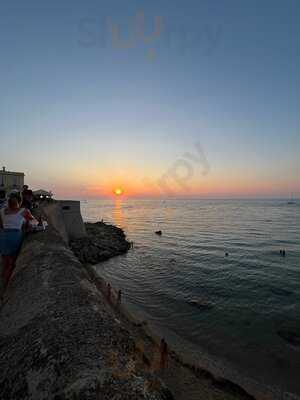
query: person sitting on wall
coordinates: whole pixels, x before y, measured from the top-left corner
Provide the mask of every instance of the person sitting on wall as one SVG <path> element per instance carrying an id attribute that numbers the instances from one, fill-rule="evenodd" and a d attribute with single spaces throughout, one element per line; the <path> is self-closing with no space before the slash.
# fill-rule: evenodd
<path id="1" fill-rule="evenodd" d="M 34 219 L 34 218 L 28 209 L 20 208 L 20 203 L 17 196 L 11 195 L 8 200 L 8 205 L 0 210 L 0 254 L 2 255 L 3 263 L 3 275 L 5 288 L 7 286 L 15 266 L 16 259 L 22 243 L 23 237 L 23 225 L 27 222 Z"/>
<path id="2" fill-rule="evenodd" d="M 32 209 L 33 195 L 33 191 L 29 189 L 28 185 L 24 185 L 23 187 L 22 196 L 23 200 L 22 203 L 22 207 L 30 210 Z"/>

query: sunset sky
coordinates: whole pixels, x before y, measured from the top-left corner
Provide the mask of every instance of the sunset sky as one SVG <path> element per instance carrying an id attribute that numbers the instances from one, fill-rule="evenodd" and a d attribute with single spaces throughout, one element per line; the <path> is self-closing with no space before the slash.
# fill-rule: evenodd
<path id="1" fill-rule="evenodd" d="M 12 0 L 0 3 L 0 133 L 1 137 L 0 160 L 9 170 L 25 171 L 27 182 L 35 188 L 51 189 L 59 198 L 96 198 L 111 195 L 115 188 L 121 188 L 126 196 L 151 197 L 155 196 L 200 197 L 281 197 L 300 196 L 300 109 L 300 2 L 295 0 L 225 1 L 136 1 L 62 0 L 49 2 Z"/>

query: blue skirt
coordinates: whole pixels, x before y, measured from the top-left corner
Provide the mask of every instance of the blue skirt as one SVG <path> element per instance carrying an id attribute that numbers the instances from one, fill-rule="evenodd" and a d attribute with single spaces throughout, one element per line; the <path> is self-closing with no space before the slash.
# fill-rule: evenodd
<path id="1" fill-rule="evenodd" d="M 22 244 L 23 236 L 23 235 L 22 231 L 18 230 L 10 230 L 0 229 L 0 254 L 4 256 L 16 256 L 18 253 Z"/>

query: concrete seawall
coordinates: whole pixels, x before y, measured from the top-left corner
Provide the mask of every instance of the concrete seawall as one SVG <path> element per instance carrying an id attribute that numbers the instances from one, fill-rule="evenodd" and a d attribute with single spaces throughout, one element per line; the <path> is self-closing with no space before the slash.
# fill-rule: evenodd
<path id="1" fill-rule="evenodd" d="M 153 375 L 142 373 L 138 366 L 137 348 L 129 333 L 114 316 L 100 293 L 90 279 L 84 268 L 65 243 L 67 237 L 63 238 L 55 225 L 57 223 L 54 211 L 52 215 L 53 220 L 48 231 L 29 235 L 24 242 L 13 276 L 5 293 L 0 312 L 0 400 L 23 399 L 41 400 L 88 399 L 163 399 L 167 397 L 161 384 Z"/>
<path id="2" fill-rule="evenodd" d="M 80 201 L 58 201 L 43 207 L 42 210 L 46 217 L 48 222 L 62 238 L 67 245 L 70 240 L 81 238 L 86 236 L 86 232 L 80 210 Z"/>

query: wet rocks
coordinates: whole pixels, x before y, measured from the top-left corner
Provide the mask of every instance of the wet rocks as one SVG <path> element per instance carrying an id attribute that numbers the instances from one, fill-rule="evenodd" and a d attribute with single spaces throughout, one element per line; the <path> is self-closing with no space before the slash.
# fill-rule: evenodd
<path id="1" fill-rule="evenodd" d="M 128 242 L 122 229 L 102 222 L 95 223 L 86 223 L 85 225 L 88 236 L 78 239 L 70 241 L 70 246 L 77 258 L 84 264 L 96 264 L 112 257 L 126 253 L 131 248 L 130 242 Z"/>

